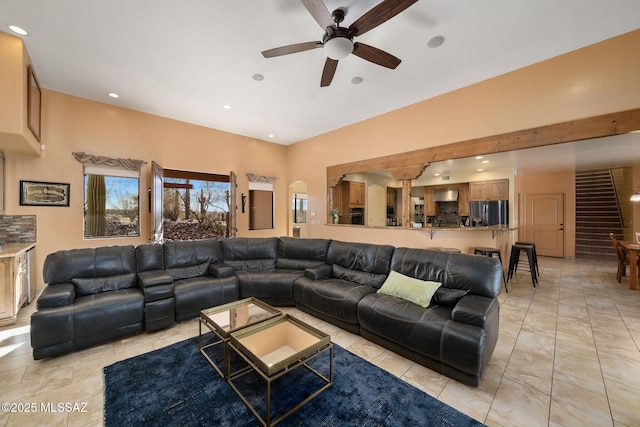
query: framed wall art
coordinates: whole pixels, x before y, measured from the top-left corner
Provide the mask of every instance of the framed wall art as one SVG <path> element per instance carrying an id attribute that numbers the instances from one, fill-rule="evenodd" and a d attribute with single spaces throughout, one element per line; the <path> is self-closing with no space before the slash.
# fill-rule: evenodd
<path id="1" fill-rule="evenodd" d="M 39 143 L 41 139 L 41 90 L 36 76 L 32 66 L 30 64 L 27 68 L 27 123 L 29 128 L 32 132 Z"/>
<path id="2" fill-rule="evenodd" d="M 20 180 L 20 206 L 60 206 L 69 207 L 69 202 L 70 184 L 66 183 L 57 183 L 30 181 L 24 181 Z"/>

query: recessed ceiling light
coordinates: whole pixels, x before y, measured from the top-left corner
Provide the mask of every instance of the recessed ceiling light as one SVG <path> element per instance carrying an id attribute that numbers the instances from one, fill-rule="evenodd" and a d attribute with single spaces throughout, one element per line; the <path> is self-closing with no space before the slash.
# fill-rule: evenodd
<path id="1" fill-rule="evenodd" d="M 439 173 L 434 173 L 434 177 L 435 175 L 436 177 L 442 175 Z"/>
<path id="2" fill-rule="evenodd" d="M 252 79 L 256 81 L 260 81 L 264 80 L 264 76 L 260 74 L 254 74 L 253 76 L 252 74 Z"/>
<path id="3" fill-rule="evenodd" d="M 230 105 L 227 104 L 223 106 L 224 109 L 228 109 L 227 110 L 232 108 L 231 105 Z"/>
<path id="4" fill-rule="evenodd" d="M 480 168 L 476 170 L 479 172 L 481 172 L 485 170 L 481 168 Z"/>
<path id="5" fill-rule="evenodd" d="M 28 32 L 24 29 L 18 26 L 12 25 L 8 25 L 8 28 L 13 32 L 22 36 L 27 36 L 28 34 Z"/>
<path id="6" fill-rule="evenodd" d="M 117 93 L 111 92 L 107 94 L 109 95 L 108 96 L 115 99 L 119 98 L 119 95 Z"/>
<path id="7" fill-rule="evenodd" d="M 363 78 L 359 76 L 358 76 L 351 78 L 351 83 L 354 84 L 359 84 L 363 82 Z"/>
<path id="8" fill-rule="evenodd" d="M 273 138 L 276 136 L 273 134 L 269 134 L 268 136 L 269 138 Z"/>
<path id="9" fill-rule="evenodd" d="M 481 160 L 483 161 L 480 163 L 486 164 L 491 162 L 488 160 Z"/>
<path id="10" fill-rule="evenodd" d="M 475 159 L 481 159 L 484 157 L 482 156 L 476 156 Z"/>
<path id="11" fill-rule="evenodd" d="M 445 41 L 445 37 L 441 35 L 439 35 L 432 38 L 427 42 L 427 46 L 431 48 L 436 48 L 442 45 Z"/>

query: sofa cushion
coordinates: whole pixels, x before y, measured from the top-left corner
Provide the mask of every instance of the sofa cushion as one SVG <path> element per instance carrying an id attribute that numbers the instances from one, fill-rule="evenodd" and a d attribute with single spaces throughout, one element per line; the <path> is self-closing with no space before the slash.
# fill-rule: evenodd
<path id="1" fill-rule="evenodd" d="M 291 258 L 278 258 L 276 261 L 276 269 L 303 270 L 325 264 L 323 261 L 311 260 Z"/>
<path id="2" fill-rule="evenodd" d="M 329 245 L 330 240 L 326 239 L 301 238 L 287 237 L 280 237 L 278 240 L 278 258 L 299 259 L 318 261 L 324 262 Z M 277 268 L 289 268 L 279 266 Z"/>
<path id="3" fill-rule="evenodd" d="M 125 274 L 102 277 L 88 278 L 74 278 L 71 280 L 75 287 L 77 296 L 81 296 L 94 294 L 121 289 L 130 288 L 136 284 L 136 273 L 128 273 L 130 274 Z"/>
<path id="4" fill-rule="evenodd" d="M 130 288 L 115 291 L 83 296 L 76 299 L 73 305 L 73 321 L 74 339 L 114 331 L 128 325 L 140 325 L 141 330 L 144 313 L 144 298 L 140 289 Z"/>
<path id="5" fill-rule="evenodd" d="M 137 272 L 140 272 L 152 270 L 160 270 L 164 269 L 163 256 L 163 245 L 155 243 L 149 243 L 147 244 L 141 244 L 136 247 Z"/>
<path id="6" fill-rule="evenodd" d="M 45 283 L 50 284 L 70 282 L 74 278 L 87 278 L 111 276 L 136 272 L 136 256 L 133 244 L 124 246 L 112 246 L 65 250 L 58 251 L 47 255 L 43 268 L 43 278 Z"/>
<path id="7" fill-rule="evenodd" d="M 335 241 L 331 241 L 327 254 L 326 263 L 331 265 L 337 264 L 344 268 L 378 274 L 383 274 L 386 276 L 389 272 L 391 259 L 394 252 L 394 247 L 389 245 L 381 245 Z"/>
<path id="8" fill-rule="evenodd" d="M 278 237 L 270 237 L 268 238 L 231 238 L 221 241 L 221 245 L 224 262 L 244 260 L 257 260 L 272 259 L 274 262 L 277 257 Z"/>
<path id="9" fill-rule="evenodd" d="M 195 277 L 202 276 L 208 271 L 209 267 L 209 262 L 199 264 L 190 266 L 178 267 L 167 269 L 167 273 L 176 280 L 186 279 Z"/>
<path id="10" fill-rule="evenodd" d="M 463 297 L 468 294 L 469 290 L 459 289 L 454 289 L 442 287 L 439 287 L 433 296 L 432 299 L 433 304 L 443 305 L 452 307 L 456 305 L 459 300 Z"/>
<path id="11" fill-rule="evenodd" d="M 422 307 L 428 307 L 435 292 L 441 285 L 441 283 L 432 281 L 425 281 L 404 275 L 392 270 L 391 269 L 389 276 L 382 286 L 377 292 L 410 301 Z"/>
<path id="12" fill-rule="evenodd" d="M 378 274 L 355 270 L 345 268 L 335 263 L 332 270 L 333 277 L 340 279 L 357 283 L 363 285 L 369 286 L 376 289 L 379 289 L 387 278 L 387 276 L 383 274 Z"/>
<path id="13" fill-rule="evenodd" d="M 465 254 L 451 253 L 421 249 L 400 247 L 395 249 L 390 268 L 402 274 L 424 280 L 440 281 L 445 288 L 466 290 L 471 294 L 486 296 L 493 298 L 499 294 L 502 283 L 502 267 L 498 259 Z"/>
<path id="14" fill-rule="evenodd" d="M 188 267 L 205 263 L 218 263 L 222 262 L 222 252 L 220 242 L 214 239 L 204 239 L 202 240 L 196 240 L 167 242 L 163 244 L 163 251 L 164 269 L 170 269 L 180 267 Z"/>

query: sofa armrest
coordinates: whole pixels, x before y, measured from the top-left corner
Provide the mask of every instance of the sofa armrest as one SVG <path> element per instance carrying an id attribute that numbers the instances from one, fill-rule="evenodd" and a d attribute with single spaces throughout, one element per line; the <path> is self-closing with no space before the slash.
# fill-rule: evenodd
<path id="1" fill-rule="evenodd" d="M 141 287 L 144 288 L 152 287 L 156 286 L 172 284 L 174 279 L 171 275 L 164 270 L 149 270 L 149 271 L 138 272 L 138 280 Z"/>
<path id="2" fill-rule="evenodd" d="M 477 326 L 481 328 L 486 329 L 489 321 L 495 316 L 495 312 L 499 309 L 499 304 L 496 298 L 492 298 L 475 295 L 467 295 L 460 300 L 453 309 L 451 313 L 452 320 L 462 323 Z"/>
<path id="3" fill-rule="evenodd" d="M 221 263 L 213 263 L 209 265 L 208 271 L 211 276 L 218 278 L 223 278 L 232 276 L 234 271 L 233 267 L 227 264 Z"/>
<path id="4" fill-rule="evenodd" d="M 37 301 L 37 309 L 62 307 L 72 305 L 76 294 L 74 285 L 71 283 L 59 283 L 61 284 L 50 285 L 46 286 Z"/>
<path id="5" fill-rule="evenodd" d="M 323 280 L 327 279 L 331 277 L 333 268 L 332 265 L 327 264 L 317 265 L 319 266 L 310 267 L 305 269 L 305 276 L 310 279 L 315 280 Z"/>

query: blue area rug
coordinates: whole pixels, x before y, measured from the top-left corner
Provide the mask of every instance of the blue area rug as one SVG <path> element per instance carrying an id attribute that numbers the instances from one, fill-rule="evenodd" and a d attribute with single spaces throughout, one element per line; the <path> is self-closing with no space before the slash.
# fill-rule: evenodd
<path id="1" fill-rule="evenodd" d="M 233 390 L 217 373 L 199 352 L 196 337 L 161 349 L 119 362 L 104 368 L 104 420 L 107 427 L 142 425 L 150 426 L 260 426 L 258 421 Z M 482 426 L 482 424 L 346 350 L 334 344 L 334 384 L 278 425 L 289 426 Z M 301 400 L 319 385 L 317 377 L 304 368 L 293 370 L 272 384 L 272 420 L 289 410 L 297 399 Z M 265 404 L 261 403 L 266 387 L 257 375 L 248 375 L 233 383 L 247 394 L 259 413 L 264 414 Z M 312 360 L 313 367 L 328 375 L 329 351 Z M 211 354 L 216 361 L 222 354 Z M 233 360 L 234 366 L 238 368 L 239 360 Z M 222 347 L 215 345 L 213 353 Z"/>

